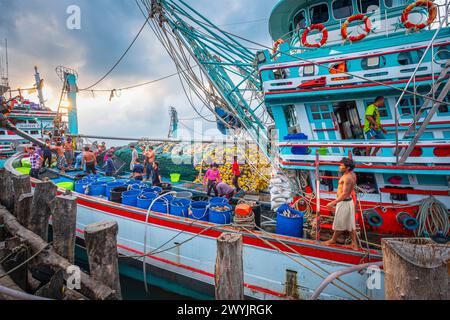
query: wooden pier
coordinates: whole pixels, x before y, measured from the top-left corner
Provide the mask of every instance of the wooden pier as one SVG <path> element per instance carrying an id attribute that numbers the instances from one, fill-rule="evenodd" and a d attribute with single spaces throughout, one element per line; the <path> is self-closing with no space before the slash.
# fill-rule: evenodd
<path id="1" fill-rule="evenodd" d="M 30 176 L 17 176 L 4 169 L 0 169 L 0 298 L 9 300 L 24 299 L 93 300 L 121 299 L 116 241 L 118 227 L 116 222 L 105 222 L 87 226 L 85 230 L 90 276 L 75 265 L 76 217 L 77 212 L 76 197 L 68 193 L 58 195 L 57 188 L 53 182 L 36 182 L 32 191 Z M 53 241 L 48 242 L 48 227 L 51 218 Z"/>

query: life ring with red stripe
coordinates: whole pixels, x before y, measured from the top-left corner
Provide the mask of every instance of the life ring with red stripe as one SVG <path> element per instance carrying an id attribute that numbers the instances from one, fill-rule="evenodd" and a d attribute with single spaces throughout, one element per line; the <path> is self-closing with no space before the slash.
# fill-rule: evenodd
<path id="1" fill-rule="evenodd" d="M 403 12 L 401 17 L 401 21 L 405 28 L 410 29 L 422 29 L 431 24 L 436 18 L 438 13 L 436 4 L 431 1 L 427 0 L 419 0 L 405 8 Z M 428 10 L 428 17 L 427 21 L 422 23 L 416 24 L 409 22 L 409 15 L 415 7 L 426 7 Z"/>
<path id="2" fill-rule="evenodd" d="M 328 38 L 328 31 L 324 25 L 322 24 L 313 24 L 306 28 L 302 35 L 302 44 L 307 47 L 319 48 L 321 47 L 327 42 Z M 320 42 L 318 43 L 313 43 L 315 44 L 308 43 L 307 38 L 309 34 L 312 30 L 317 30 L 321 32 L 322 34 L 322 38 Z"/>
<path id="3" fill-rule="evenodd" d="M 277 53 L 278 49 L 278 48 L 280 45 L 285 43 L 283 39 L 282 40 L 281 38 L 277 40 L 274 44 L 273 50 L 272 51 L 272 55 L 275 55 Z"/>
<path id="4" fill-rule="evenodd" d="M 352 42 L 356 42 L 361 40 L 365 38 L 370 32 L 372 29 L 372 24 L 370 20 L 366 15 L 362 14 L 356 14 L 354 15 L 349 17 L 344 23 L 341 28 L 341 33 L 342 37 L 344 40 L 348 40 Z M 361 20 L 364 22 L 365 26 L 365 33 L 362 33 L 356 36 L 349 36 L 348 33 L 348 27 L 351 22 L 358 21 L 356 20 Z"/>

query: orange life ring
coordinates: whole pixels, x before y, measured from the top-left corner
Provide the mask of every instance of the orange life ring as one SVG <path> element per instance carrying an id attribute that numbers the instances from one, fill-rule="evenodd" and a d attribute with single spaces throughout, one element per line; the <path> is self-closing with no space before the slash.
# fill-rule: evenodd
<path id="1" fill-rule="evenodd" d="M 346 40 L 348 39 L 349 41 L 354 42 L 359 41 L 363 39 L 369 34 L 372 29 L 372 24 L 370 20 L 366 15 L 362 14 L 356 14 L 354 15 L 349 17 L 344 23 L 341 28 L 341 34 L 343 39 Z M 350 23 L 357 20 L 361 20 L 364 22 L 365 26 L 365 33 L 360 34 L 357 36 L 349 36 L 347 30 Z"/>
<path id="2" fill-rule="evenodd" d="M 431 1 L 427 0 L 419 0 L 414 3 L 410 5 L 406 8 L 404 10 L 401 17 L 402 24 L 403 24 L 405 28 L 410 29 L 422 29 L 431 24 L 436 18 L 438 13 L 436 4 Z M 410 12 L 416 7 L 427 7 L 428 11 L 428 18 L 426 22 L 418 24 L 414 24 L 409 21 L 409 16 Z"/>
<path id="3" fill-rule="evenodd" d="M 277 53 L 278 49 L 278 48 L 280 45 L 285 43 L 283 39 L 279 38 L 281 39 L 279 39 L 274 43 L 273 52 L 272 50 L 272 55 L 275 55 Z"/>
<path id="4" fill-rule="evenodd" d="M 302 44 L 307 47 L 311 47 L 318 48 L 322 47 L 327 41 L 328 39 L 328 31 L 324 25 L 320 24 L 313 24 L 306 28 L 302 35 Z M 323 33 L 322 34 L 322 38 L 320 42 L 319 43 L 311 44 L 307 42 L 307 37 L 312 30 L 318 30 Z"/>

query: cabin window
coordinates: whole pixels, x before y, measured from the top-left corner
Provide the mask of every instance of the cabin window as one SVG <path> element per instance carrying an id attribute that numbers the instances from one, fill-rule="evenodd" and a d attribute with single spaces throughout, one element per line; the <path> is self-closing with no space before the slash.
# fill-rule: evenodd
<path id="1" fill-rule="evenodd" d="M 303 69 L 303 76 L 314 76 L 315 74 L 315 65 L 307 65 L 309 66 L 304 66 Z"/>
<path id="2" fill-rule="evenodd" d="M 447 104 L 443 104 L 439 106 L 438 111 L 438 115 L 445 116 L 446 116 L 450 115 L 450 106 Z M 450 103 L 450 93 L 449 93 L 444 100 L 444 102 Z"/>
<path id="3" fill-rule="evenodd" d="M 385 0 L 385 5 L 390 8 L 398 7 L 407 5 L 408 4 L 408 0 Z"/>
<path id="4" fill-rule="evenodd" d="M 364 191 L 364 193 L 371 194 L 378 194 L 378 188 L 375 175 L 372 173 L 356 173 L 358 187 Z"/>
<path id="5" fill-rule="evenodd" d="M 37 124 L 37 121 L 35 120 L 28 120 L 28 123 L 31 124 Z"/>
<path id="6" fill-rule="evenodd" d="M 353 7 L 352 0 L 337 0 L 332 3 L 333 13 L 333 15 L 335 19 L 343 19 L 348 17 L 352 15 L 353 13 Z"/>
<path id="7" fill-rule="evenodd" d="M 301 10 L 300 12 L 296 14 L 293 21 L 295 30 L 297 32 L 302 29 L 306 28 L 307 22 L 306 18 L 306 14 L 304 10 Z"/>
<path id="8" fill-rule="evenodd" d="M 401 52 L 398 56 L 398 63 L 401 65 L 417 64 L 420 60 L 422 57 L 424 53 L 424 50 L 420 49 L 418 50 L 411 51 L 405 52 Z"/>
<path id="9" fill-rule="evenodd" d="M 377 56 L 375 57 L 363 58 L 361 61 L 361 65 L 362 69 L 366 70 L 383 68 L 384 67 L 386 66 L 386 58 L 383 56 Z"/>
<path id="10" fill-rule="evenodd" d="M 436 60 L 449 60 L 450 58 L 450 46 L 440 46 L 438 50 L 436 56 Z"/>
<path id="11" fill-rule="evenodd" d="M 30 134 L 34 135 L 38 135 L 40 133 L 37 131 L 30 131 Z"/>
<path id="12" fill-rule="evenodd" d="M 415 100 L 413 96 L 408 96 L 410 97 L 403 97 L 400 102 L 399 105 L 399 112 L 402 117 L 413 117 L 418 110 L 419 110 L 423 103 L 423 101 L 421 97 L 416 97 Z"/>
<path id="13" fill-rule="evenodd" d="M 312 119 L 313 120 L 327 120 L 332 119 L 332 114 L 331 116 L 332 111 L 329 105 L 325 104 L 320 105 L 316 104 L 312 104 L 314 105 L 310 105 L 310 111 Z"/>
<path id="14" fill-rule="evenodd" d="M 358 3 L 359 12 L 364 13 L 371 13 L 380 10 L 380 1 L 378 0 L 359 0 Z"/>
<path id="15" fill-rule="evenodd" d="M 310 8 L 310 12 L 311 22 L 313 24 L 319 24 L 327 22 L 329 19 L 329 15 L 328 6 L 325 2 L 321 4 L 317 5 Z"/>
<path id="16" fill-rule="evenodd" d="M 286 121 L 288 129 L 288 133 L 291 134 L 297 133 L 300 131 L 299 129 L 297 117 L 297 113 L 294 105 L 288 105 L 283 108 L 284 114 Z"/>
<path id="17" fill-rule="evenodd" d="M 276 69 L 273 71 L 275 79 L 277 80 L 281 79 L 285 79 L 289 77 L 290 71 L 287 69 Z"/>
<path id="18" fill-rule="evenodd" d="M 0 135 L 6 135 L 5 131 L 0 131 Z"/>

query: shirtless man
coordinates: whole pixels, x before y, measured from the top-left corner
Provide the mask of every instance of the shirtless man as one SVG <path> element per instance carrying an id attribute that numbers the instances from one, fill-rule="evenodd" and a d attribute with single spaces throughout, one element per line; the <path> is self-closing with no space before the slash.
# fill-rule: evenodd
<path id="1" fill-rule="evenodd" d="M 72 168 L 74 157 L 74 150 L 72 141 L 68 139 L 64 143 L 65 154 L 67 165 L 68 163 L 69 168 Z"/>
<path id="2" fill-rule="evenodd" d="M 82 161 L 81 166 L 83 167 L 84 164 L 86 164 L 86 168 L 85 172 L 89 174 L 89 173 L 96 174 L 96 170 L 97 160 L 95 154 L 91 151 L 89 147 L 85 147 L 84 149 Z"/>
<path id="3" fill-rule="evenodd" d="M 333 226 L 334 233 L 332 239 L 329 240 L 323 243 L 324 245 L 335 244 L 338 238 L 343 232 L 348 231 L 351 233 L 352 245 L 350 246 L 354 249 L 358 249 L 355 218 L 355 205 L 352 196 L 353 191 L 357 181 L 354 171 L 353 172 L 355 165 L 352 159 L 347 158 L 343 158 L 339 167 L 339 171 L 343 174 L 339 181 L 337 195 L 337 199 L 327 204 L 327 208 L 331 210 L 335 205 L 336 207 Z"/>
<path id="4" fill-rule="evenodd" d="M 145 158 L 144 167 L 146 175 L 146 180 L 148 180 L 152 181 L 153 175 L 153 164 L 155 161 L 155 153 L 153 149 L 153 147 L 148 147 L 148 148 L 145 154 Z"/>
<path id="5" fill-rule="evenodd" d="M 66 163 L 65 152 L 64 147 L 63 147 L 61 142 L 57 142 L 55 147 L 51 147 L 52 150 L 56 151 L 57 155 L 57 167 L 64 175 L 65 171 L 65 167 Z"/>

